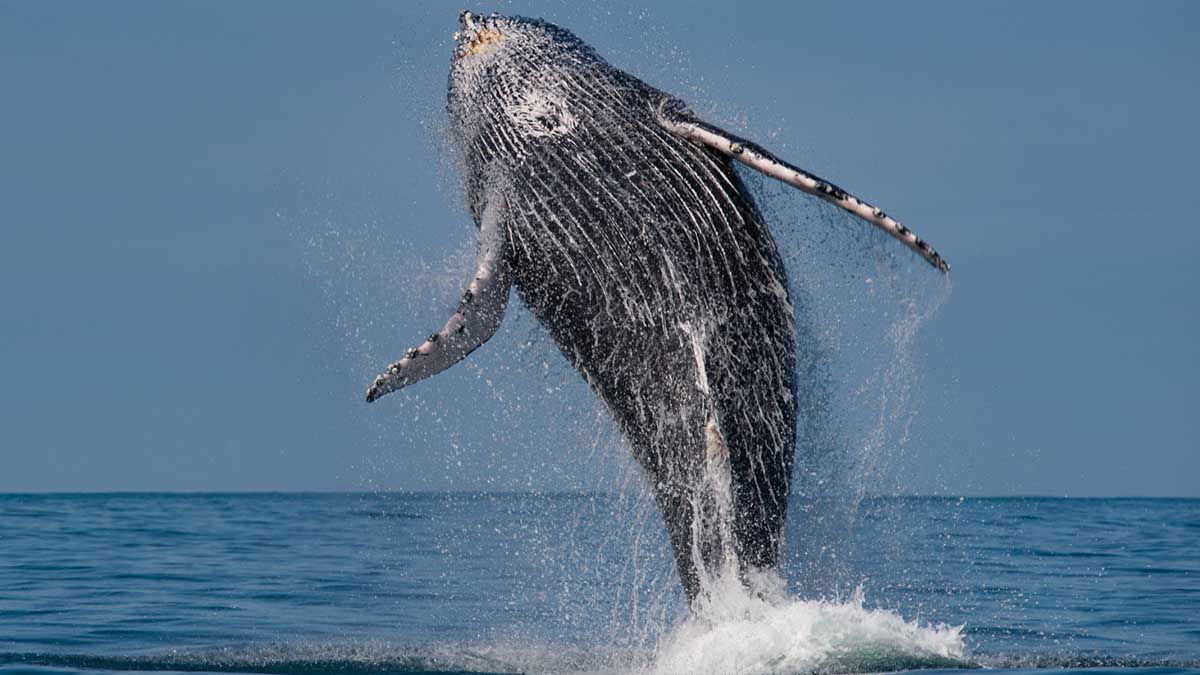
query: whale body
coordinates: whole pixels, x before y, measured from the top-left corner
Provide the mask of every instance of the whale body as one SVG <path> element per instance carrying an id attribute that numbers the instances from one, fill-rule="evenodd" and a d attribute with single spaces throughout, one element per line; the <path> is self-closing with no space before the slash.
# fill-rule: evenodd
<path id="1" fill-rule="evenodd" d="M 540 20 L 463 12 L 450 76 L 448 111 L 465 175 L 469 208 L 481 234 L 476 273 L 447 324 L 377 377 L 367 395 L 368 401 L 431 376 L 460 361 L 486 341 L 500 326 L 512 287 L 611 412 L 644 472 L 665 522 L 683 588 L 693 601 L 711 578 L 731 568 L 744 579 L 778 565 L 796 442 L 797 390 L 795 311 L 784 264 L 764 217 L 734 167 L 735 160 L 840 206 L 888 232 L 941 270 L 949 269 L 939 255 L 903 225 L 838 186 L 780 160 L 763 148 L 696 118 L 683 102 L 614 67 L 569 31 Z"/>

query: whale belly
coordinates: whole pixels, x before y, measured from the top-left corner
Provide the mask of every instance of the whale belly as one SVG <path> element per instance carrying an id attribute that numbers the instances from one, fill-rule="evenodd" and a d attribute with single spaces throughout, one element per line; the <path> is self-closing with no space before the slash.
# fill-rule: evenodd
<path id="1" fill-rule="evenodd" d="M 560 144 L 528 158 L 512 176 L 510 203 L 510 260 L 519 293 L 563 351 L 605 401 L 655 484 L 678 560 L 690 541 L 685 503 L 705 454 L 705 425 L 716 416 L 728 448 L 739 554 L 752 565 L 767 566 L 775 564 L 790 480 L 795 430 L 795 367 L 793 318 L 784 269 L 770 233 L 750 195 L 726 158 L 648 127 L 644 136 Z M 679 561 L 687 589 L 694 595 L 695 572 L 688 561 Z"/>

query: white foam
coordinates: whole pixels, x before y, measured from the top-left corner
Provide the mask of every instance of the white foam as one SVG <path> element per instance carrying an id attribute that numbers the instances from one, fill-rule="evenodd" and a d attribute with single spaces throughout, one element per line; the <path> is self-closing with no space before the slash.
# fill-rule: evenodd
<path id="1" fill-rule="evenodd" d="M 760 674 L 854 672 L 965 664 L 966 651 L 960 627 L 922 624 L 885 610 L 865 608 L 861 587 L 850 602 L 805 601 L 787 598 L 779 588 L 750 594 L 736 582 L 701 600 L 692 616 L 661 641 L 655 657 L 643 672 L 651 675 Z"/>

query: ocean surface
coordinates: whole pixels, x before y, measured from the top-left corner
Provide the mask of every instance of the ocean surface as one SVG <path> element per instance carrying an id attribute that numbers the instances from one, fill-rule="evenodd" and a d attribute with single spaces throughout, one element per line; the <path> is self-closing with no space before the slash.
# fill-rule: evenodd
<path id="1" fill-rule="evenodd" d="M 0 496 L 0 675 L 132 672 L 367 673 L 446 671 L 486 673 L 747 673 L 999 670 L 1200 674 L 1200 499 L 870 498 L 844 512 L 799 500 L 788 526 L 789 559 L 776 593 L 754 597 L 732 588 L 692 615 L 684 607 L 656 514 L 637 495 L 457 494 L 130 494 Z"/>

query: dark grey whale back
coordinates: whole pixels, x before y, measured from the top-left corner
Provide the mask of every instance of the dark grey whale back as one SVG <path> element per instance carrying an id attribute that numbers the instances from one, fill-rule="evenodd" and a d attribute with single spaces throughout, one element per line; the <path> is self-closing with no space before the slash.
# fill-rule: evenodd
<path id="1" fill-rule="evenodd" d="M 503 190 L 506 200 L 507 260 L 520 296 L 611 410 L 645 470 L 665 519 L 685 589 L 692 598 L 700 591 L 700 575 L 721 545 L 696 524 L 699 480 L 707 457 L 719 450 L 706 430 L 714 420 L 728 452 L 732 498 L 732 543 L 742 568 L 770 568 L 777 563 L 792 470 L 796 423 L 795 337 L 787 277 L 774 240 L 751 195 L 725 155 L 670 133 L 659 122 L 660 109 L 678 101 L 608 64 L 570 33 L 544 22 L 500 17 L 506 41 L 481 58 L 456 60 L 451 76 L 449 108 L 465 164 L 470 202 L 477 221 L 488 190 Z"/>

